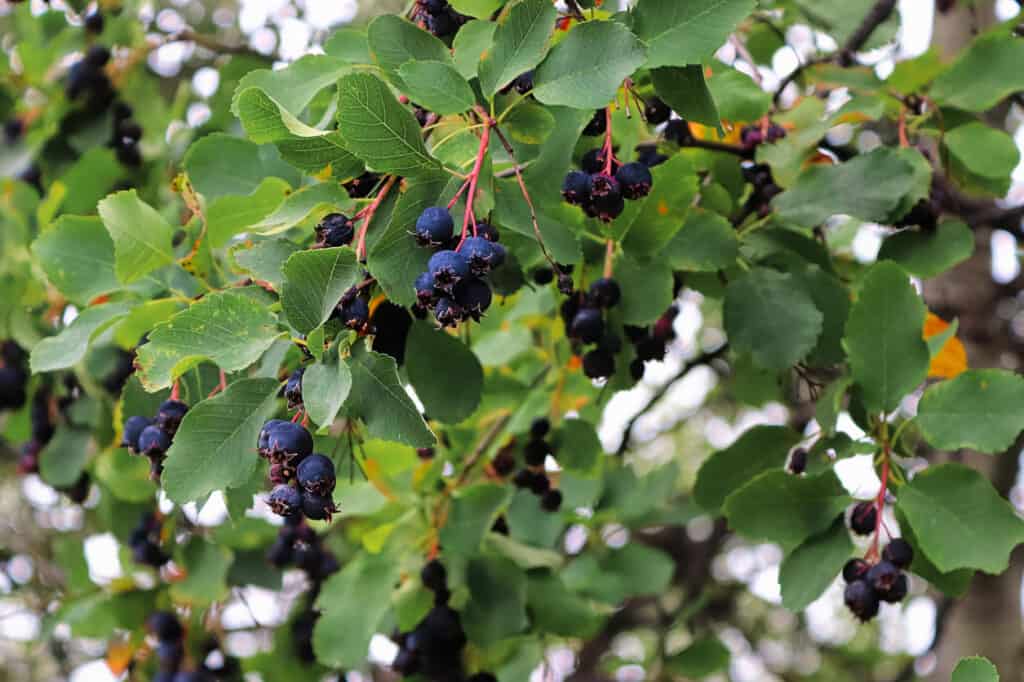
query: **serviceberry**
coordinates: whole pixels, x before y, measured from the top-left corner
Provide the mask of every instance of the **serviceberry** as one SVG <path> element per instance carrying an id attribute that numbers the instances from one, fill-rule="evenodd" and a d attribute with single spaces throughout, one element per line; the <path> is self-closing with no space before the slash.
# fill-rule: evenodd
<path id="1" fill-rule="evenodd" d="M 436 559 L 432 559 L 421 569 L 421 581 L 426 588 L 432 591 L 436 591 L 446 589 L 447 585 L 447 574 L 445 568 L 441 562 Z"/>
<path id="2" fill-rule="evenodd" d="M 588 378 L 595 379 L 607 378 L 613 375 L 615 371 L 615 365 L 614 356 L 604 349 L 598 348 L 586 353 L 583 357 L 583 372 Z"/>
<path id="3" fill-rule="evenodd" d="M 455 286 L 454 295 L 456 303 L 463 312 L 463 316 L 469 316 L 478 321 L 483 313 L 490 307 L 492 300 L 492 293 L 489 285 L 483 280 L 472 277 L 461 281 Z"/>
<path id="4" fill-rule="evenodd" d="M 896 538 L 891 540 L 882 553 L 882 558 L 892 563 L 899 568 L 904 569 L 908 568 L 913 561 L 914 553 L 912 546 L 905 540 L 901 538 Z"/>
<path id="5" fill-rule="evenodd" d="M 526 443 L 524 450 L 524 459 L 529 466 L 538 467 L 543 465 L 548 454 L 551 453 L 551 447 L 546 441 L 538 439 L 532 439 Z"/>
<path id="6" fill-rule="evenodd" d="M 500 241 L 500 234 L 496 227 L 486 222 L 478 222 L 476 225 L 476 235 L 492 242 L 496 243 Z"/>
<path id="7" fill-rule="evenodd" d="M 650 144 L 644 144 L 636 146 L 637 157 L 637 161 L 645 165 L 649 168 L 655 167 L 667 161 L 669 157 L 659 152 L 656 145 Z"/>
<path id="8" fill-rule="evenodd" d="M 562 493 L 557 489 L 551 489 L 544 493 L 541 499 L 541 506 L 545 511 L 552 512 L 558 511 L 561 506 L 563 498 Z"/>
<path id="9" fill-rule="evenodd" d="M 326 247 L 338 247 L 349 245 L 354 238 L 355 230 L 351 220 L 342 213 L 332 213 L 325 215 L 315 229 L 317 244 Z"/>
<path id="10" fill-rule="evenodd" d="M 313 439 L 308 430 L 299 424 L 286 421 L 281 421 L 270 430 L 268 441 L 268 456 L 274 459 L 285 459 L 294 462 L 311 454 L 313 447 Z"/>
<path id="11" fill-rule="evenodd" d="M 604 323 L 601 312 L 598 308 L 585 307 L 579 310 L 573 318 L 569 330 L 570 336 L 579 340 L 584 343 L 596 343 L 602 336 L 604 332 Z"/>
<path id="12" fill-rule="evenodd" d="M 303 459 L 298 465 L 296 472 L 296 477 L 299 484 L 306 492 L 318 495 L 327 495 L 333 492 L 336 484 L 335 469 L 333 461 L 324 455 L 315 452 Z"/>
<path id="13" fill-rule="evenodd" d="M 265 422 L 260 431 L 258 437 L 257 448 L 261 455 L 267 458 L 270 454 L 270 445 L 272 432 L 277 429 L 279 425 L 289 423 L 285 420 L 276 419 L 272 419 Z"/>
<path id="14" fill-rule="evenodd" d="M 102 14 L 99 10 L 95 10 L 86 16 L 84 22 L 84 27 L 87 32 L 97 35 L 103 33 L 104 23 L 104 18 Z"/>
<path id="15" fill-rule="evenodd" d="M 538 474 L 528 469 L 522 469 L 517 472 L 513 479 L 514 486 L 521 488 L 532 489 L 534 479 Z"/>
<path id="16" fill-rule="evenodd" d="M 447 243 L 452 239 L 454 230 L 454 222 L 448 210 L 442 207 L 427 207 L 416 220 L 414 233 L 417 243 L 422 246 L 439 246 Z"/>
<path id="17" fill-rule="evenodd" d="M 562 196 L 569 204 L 576 205 L 582 205 L 589 199 L 591 187 L 591 175 L 585 171 L 573 170 L 568 173 L 563 181 L 562 190 Z"/>
<path id="18" fill-rule="evenodd" d="M 554 280 L 554 270 L 549 267 L 538 267 L 532 271 L 531 276 L 535 284 L 542 286 L 549 284 Z M 586 177 L 589 181 L 589 176 Z"/>
<path id="19" fill-rule="evenodd" d="M 531 423 L 529 432 L 531 439 L 540 439 L 545 437 L 550 432 L 551 424 L 549 419 L 545 417 L 536 417 Z"/>
<path id="20" fill-rule="evenodd" d="M 624 209 L 624 200 L 621 186 L 615 178 L 602 172 L 594 174 L 591 179 L 591 189 L 589 201 L 584 205 L 584 210 L 589 216 L 598 218 L 604 222 L 610 222 L 619 216 Z"/>
<path id="21" fill-rule="evenodd" d="M 627 199 L 634 200 L 642 198 L 648 195 L 652 189 L 653 179 L 650 169 L 645 164 L 637 162 L 631 162 L 620 167 L 616 173 L 615 178 L 621 187 L 621 193 Z"/>
<path id="22" fill-rule="evenodd" d="M 424 306 L 433 306 L 438 297 L 435 288 L 433 275 L 429 272 L 424 272 L 419 275 L 415 281 L 414 287 L 418 303 Z"/>
<path id="23" fill-rule="evenodd" d="M 859 535 L 869 535 L 875 531 L 877 522 L 877 510 L 872 501 L 861 502 L 854 506 L 850 518 L 850 527 L 853 532 Z"/>
<path id="24" fill-rule="evenodd" d="M 480 236 L 466 238 L 460 253 L 468 260 L 471 272 L 476 275 L 484 275 L 499 264 L 499 259 L 503 259 L 504 253 L 499 253 L 500 246 Z"/>
<path id="25" fill-rule="evenodd" d="M 504 449 L 498 452 L 491 461 L 491 466 L 498 475 L 504 477 L 508 475 L 514 470 L 516 463 L 515 456 L 511 450 Z"/>
<path id="26" fill-rule="evenodd" d="M 544 472 L 535 473 L 530 482 L 530 490 L 536 495 L 542 495 L 550 489 L 550 480 Z"/>
<path id="27" fill-rule="evenodd" d="M 135 453 L 139 452 L 139 438 L 144 429 L 154 424 L 153 420 L 143 416 L 136 415 L 128 418 L 125 422 L 123 432 L 121 447 L 126 447 L 131 451 Z"/>
<path id="28" fill-rule="evenodd" d="M 605 165 L 605 157 L 602 148 L 596 148 L 585 153 L 581 159 L 580 167 L 584 171 L 593 175 L 604 171 Z M 614 172 L 618 165 L 616 161 L 613 159 L 612 171 Z"/>
<path id="29" fill-rule="evenodd" d="M 151 614 L 147 619 L 145 624 L 148 631 L 157 637 L 158 640 L 167 641 L 173 641 L 180 640 L 184 634 L 184 630 L 178 619 L 172 612 L 166 611 L 158 611 Z"/>
<path id="30" fill-rule="evenodd" d="M 854 558 L 847 561 L 842 570 L 842 576 L 845 582 L 850 583 L 864 578 L 871 567 L 864 559 Z"/>
<path id="31" fill-rule="evenodd" d="M 875 590 L 881 600 L 887 603 L 900 603 L 906 596 L 909 589 L 909 581 L 905 573 L 899 573 L 891 584 L 887 590 Z"/>
<path id="32" fill-rule="evenodd" d="M 589 290 L 590 301 L 601 308 L 611 308 L 618 304 L 621 299 L 621 290 L 617 282 L 613 278 L 605 277 L 596 280 L 592 283 Z"/>
<path id="33" fill-rule="evenodd" d="M 159 407 L 156 418 L 156 424 L 173 437 L 189 408 L 185 403 L 177 400 L 167 400 Z"/>
<path id="34" fill-rule="evenodd" d="M 295 488 L 289 485 L 276 485 L 268 498 L 268 505 L 275 514 L 285 517 L 291 516 L 297 513 L 302 509 L 303 503 L 302 494 Z"/>
<path id="35" fill-rule="evenodd" d="M 519 95 L 525 95 L 534 88 L 534 70 L 530 70 L 521 74 L 512 81 L 511 86 Z"/>
<path id="36" fill-rule="evenodd" d="M 307 518 L 315 520 L 330 520 L 331 515 L 337 510 L 332 500 L 329 496 L 325 496 L 304 492 L 302 495 L 302 510 Z"/>
<path id="37" fill-rule="evenodd" d="M 292 373 L 286 383 L 284 391 L 284 397 L 286 398 L 289 409 L 293 409 L 303 406 L 302 385 L 302 381 L 304 372 L 304 368 L 299 368 Z"/>
<path id="38" fill-rule="evenodd" d="M 889 593 L 901 574 L 900 569 L 890 561 L 882 560 L 870 568 L 864 578 L 869 585 L 873 588 L 880 598 Z"/>
<path id="39" fill-rule="evenodd" d="M 461 280 L 470 275 L 470 268 L 469 263 L 463 255 L 451 250 L 444 250 L 433 254 L 428 262 L 428 270 L 434 279 L 435 287 L 446 292 L 451 292 L 452 288 Z"/>
<path id="40" fill-rule="evenodd" d="M 856 580 L 847 585 L 844 591 L 844 603 L 857 618 L 863 622 L 869 621 L 877 615 L 879 608 L 879 598 L 874 589 L 864 580 Z"/>
<path id="41" fill-rule="evenodd" d="M 435 318 L 442 328 L 449 327 L 453 327 L 464 317 L 464 312 L 460 305 L 455 301 L 447 297 L 442 297 L 437 302 L 435 308 Z"/>
<path id="42" fill-rule="evenodd" d="M 644 117 L 651 125 L 658 125 L 669 120 L 671 113 L 671 109 L 664 101 L 657 97 L 652 97 L 645 102 L 644 113 Z"/>
<path id="43" fill-rule="evenodd" d="M 342 303 L 336 310 L 337 317 L 345 327 L 354 330 L 359 331 L 363 330 L 369 320 L 370 314 L 369 305 L 365 298 L 357 295 L 346 302 Z"/>
<path id="44" fill-rule="evenodd" d="M 143 429 L 139 435 L 137 448 L 140 453 L 148 455 L 159 454 L 165 454 L 171 445 L 171 437 L 163 430 L 155 425 L 150 425 Z"/>
<path id="45" fill-rule="evenodd" d="M 802 474 L 806 469 L 808 457 L 808 453 L 806 449 L 798 448 L 791 453 L 788 465 L 788 470 L 794 474 Z"/>

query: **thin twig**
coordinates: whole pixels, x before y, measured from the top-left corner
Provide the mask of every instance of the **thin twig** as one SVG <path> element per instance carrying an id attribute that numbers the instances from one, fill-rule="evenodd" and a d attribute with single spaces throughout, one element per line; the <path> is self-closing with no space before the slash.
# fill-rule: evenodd
<path id="1" fill-rule="evenodd" d="M 197 33 L 190 29 L 185 29 L 169 36 L 166 42 L 176 42 L 181 41 L 192 42 L 199 46 L 214 52 L 225 54 L 232 54 L 249 55 L 264 58 L 268 58 L 268 56 L 260 53 L 245 45 L 231 45 L 222 43 L 214 37 Z"/>
<path id="2" fill-rule="evenodd" d="M 897 4 L 896 0 L 877 0 L 873 7 L 868 12 L 858 27 L 850 36 L 840 51 L 841 58 L 852 58 L 853 54 L 861 50 L 880 25 L 887 20 L 895 9 Z"/>

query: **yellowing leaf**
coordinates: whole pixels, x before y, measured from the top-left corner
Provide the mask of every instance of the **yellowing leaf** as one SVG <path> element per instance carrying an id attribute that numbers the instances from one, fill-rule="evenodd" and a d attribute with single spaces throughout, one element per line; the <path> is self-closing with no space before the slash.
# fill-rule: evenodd
<path id="1" fill-rule="evenodd" d="M 952 379 L 968 369 L 966 350 L 962 342 L 954 336 L 951 336 L 937 353 L 932 357 L 927 377 Z M 923 338 L 928 339 L 945 332 L 951 324 L 928 311 L 923 330 Z"/>

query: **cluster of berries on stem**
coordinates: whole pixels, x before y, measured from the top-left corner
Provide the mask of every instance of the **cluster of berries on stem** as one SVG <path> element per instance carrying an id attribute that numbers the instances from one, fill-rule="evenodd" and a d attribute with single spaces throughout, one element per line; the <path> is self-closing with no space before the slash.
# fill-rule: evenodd
<path id="1" fill-rule="evenodd" d="M 581 290 L 571 292 L 560 308 L 566 334 L 572 342 L 576 353 L 580 354 L 585 346 L 594 346 L 582 355 L 583 372 L 588 378 L 599 379 L 611 377 L 615 371 L 615 356 L 622 348 L 622 339 L 608 328 L 604 312 L 614 307 L 621 301 L 621 289 L 616 280 L 610 277 L 610 258 L 606 263 L 606 276 L 594 281 L 586 292 Z M 614 244 L 609 240 L 609 253 Z"/>
<path id="2" fill-rule="evenodd" d="M 179 384 L 175 383 L 170 399 L 161 404 L 155 416 L 149 417 L 139 415 L 131 416 L 125 421 L 121 446 L 128 448 L 131 453 L 146 456 L 150 461 L 150 475 L 153 480 L 159 480 L 163 467 L 163 462 L 181 422 L 190 407 L 178 399 Z"/>
<path id="3" fill-rule="evenodd" d="M 459 13 L 445 0 L 417 0 L 412 10 L 412 18 L 430 33 L 440 38 L 444 38 L 454 36 L 462 25 L 471 19 Z"/>
<path id="4" fill-rule="evenodd" d="M 541 508 L 549 512 L 554 512 L 560 509 L 563 497 L 561 491 L 551 487 L 551 481 L 544 468 L 547 457 L 554 454 L 555 449 L 546 438 L 551 428 L 550 421 L 543 416 L 532 420 L 528 438 L 523 450 L 526 466 L 518 471 L 513 479 L 514 484 L 520 488 L 528 490 L 540 498 Z M 492 466 L 500 475 L 507 475 L 515 465 L 515 458 L 511 450 L 503 449 L 492 461 Z"/>
<path id="5" fill-rule="evenodd" d="M 132 552 L 133 560 L 137 563 L 159 569 L 171 559 L 161 548 L 161 536 L 162 524 L 158 514 L 148 512 L 142 515 L 138 524 L 129 535 L 129 545 Z"/>
<path id="6" fill-rule="evenodd" d="M 259 433 L 257 448 L 260 455 L 270 462 L 269 479 L 274 486 L 268 498 L 268 504 L 273 512 L 286 518 L 304 517 L 316 520 L 329 520 L 336 509 L 332 497 L 336 482 L 335 466 L 332 460 L 323 454 L 313 452 L 313 437 L 303 425 L 292 421 L 273 419 L 266 422 Z"/>

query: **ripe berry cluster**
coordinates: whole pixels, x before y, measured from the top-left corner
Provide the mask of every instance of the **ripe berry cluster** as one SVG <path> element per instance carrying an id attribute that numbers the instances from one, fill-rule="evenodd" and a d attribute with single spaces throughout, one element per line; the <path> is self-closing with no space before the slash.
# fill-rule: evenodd
<path id="1" fill-rule="evenodd" d="M 443 207 L 429 207 L 420 215 L 415 224 L 414 237 L 419 245 L 426 248 L 438 248 L 428 260 L 428 270 L 417 277 L 414 283 L 417 300 L 415 311 L 419 317 L 432 308 L 436 320 L 443 327 L 454 327 L 460 322 L 472 319 L 479 321 L 482 315 L 491 305 L 492 293 L 490 285 L 485 278 L 487 274 L 504 263 L 507 253 L 500 243 L 497 229 L 486 223 L 476 223 L 474 235 L 463 240 L 454 235 L 454 223 L 448 210 Z"/>
<path id="2" fill-rule="evenodd" d="M 632 378 L 637 381 L 643 378 L 646 361 L 659 361 L 663 360 L 667 351 L 667 345 L 677 337 L 673 324 L 679 313 L 679 306 L 673 303 L 658 319 L 651 327 L 624 326 L 624 331 L 628 339 L 633 346 L 636 355 L 629 367 Z"/>
<path id="3" fill-rule="evenodd" d="M 752 185 L 752 191 L 747 200 L 744 210 L 745 215 L 755 213 L 760 217 L 766 217 L 771 211 L 770 202 L 774 197 L 782 192 L 781 188 L 775 183 L 769 166 L 764 164 L 749 164 L 742 167 L 743 178 Z"/>
<path id="4" fill-rule="evenodd" d="M 170 557 L 162 550 L 160 543 L 162 523 L 156 514 L 147 512 L 143 514 L 138 525 L 133 530 L 129 538 L 129 544 L 132 552 L 133 560 L 137 563 L 150 566 L 158 569 L 169 561 Z"/>
<path id="5" fill-rule="evenodd" d="M 551 430 L 550 421 L 543 417 L 533 419 L 523 454 L 527 466 L 518 471 L 512 481 L 517 487 L 529 490 L 540 498 L 541 508 L 549 512 L 559 511 L 562 503 L 562 493 L 557 489 L 551 487 L 551 482 L 543 467 L 548 455 L 553 455 L 555 450 L 545 438 Z M 499 474 L 507 475 L 514 466 L 514 455 L 508 450 L 503 450 L 492 460 L 492 465 Z"/>
<path id="6" fill-rule="evenodd" d="M 366 292 L 367 288 L 356 285 L 350 288 L 345 292 L 335 307 L 330 318 L 337 320 L 345 327 L 355 331 L 362 335 L 372 334 L 372 329 L 369 324 L 370 313 L 369 302 Z"/>
<path id="7" fill-rule="evenodd" d="M 594 281 L 587 292 L 579 291 L 572 292 L 562 305 L 560 310 L 566 333 L 573 343 L 574 350 L 578 355 L 583 346 L 597 345 L 584 354 L 582 362 L 584 374 L 591 379 L 609 378 L 615 371 L 615 354 L 621 350 L 622 345 L 621 338 L 607 329 L 603 312 L 616 306 L 621 301 L 621 289 L 616 280 L 610 277 L 604 277 Z"/>
<path id="8" fill-rule="evenodd" d="M 315 229 L 316 242 L 313 248 L 323 248 L 347 246 L 352 242 L 355 232 L 353 221 L 342 213 L 333 212 L 323 217 Z"/>
<path id="9" fill-rule="evenodd" d="M 428 32 L 436 36 L 442 38 L 455 35 L 460 27 L 471 19 L 454 10 L 446 0 L 417 0 L 412 14 Z"/>
<path id="10" fill-rule="evenodd" d="M 22 445 L 18 466 L 18 472 L 24 474 L 39 472 L 39 456 L 56 432 L 55 418 L 65 413 L 70 406 L 79 387 L 71 374 L 65 376 L 64 382 L 68 395 L 55 400 L 49 383 L 41 385 L 32 396 L 29 411 L 31 430 L 31 439 Z M 91 484 L 91 479 L 87 471 L 83 471 L 75 482 L 68 486 L 56 488 L 77 504 L 83 503 L 88 496 Z"/>
<path id="11" fill-rule="evenodd" d="M 446 570 L 439 560 L 433 559 L 421 569 L 421 581 L 426 588 L 434 593 L 434 605 L 424 618 L 410 632 L 398 634 L 395 638 L 400 650 L 392 663 L 393 670 L 403 675 L 419 675 L 426 679 L 439 682 L 464 679 L 461 653 L 467 642 L 459 614 L 448 605 L 451 594 L 448 588 Z M 483 682 L 494 678 L 487 673 L 479 673 L 469 678 L 471 682 Z"/>
<path id="12" fill-rule="evenodd" d="M 324 547 L 322 540 L 300 515 L 295 515 L 286 519 L 286 523 L 280 529 L 277 537 L 268 549 L 266 556 L 269 563 L 280 569 L 293 566 L 305 571 L 316 592 L 323 581 L 341 568 L 335 555 Z"/>
<path id="13" fill-rule="evenodd" d="M 21 408 L 27 400 L 27 389 L 29 374 L 26 364 L 26 354 L 14 341 L 4 341 L 0 346 L 0 410 L 15 410 Z"/>
<path id="14" fill-rule="evenodd" d="M 110 50 L 102 45 L 93 45 L 86 53 L 84 57 L 76 62 L 70 67 L 65 85 L 65 93 L 68 99 L 76 100 L 85 95 L 87 110 L 104 111 L 113 100 L 116 94 L 113 85 L 104 70 L 111 57 Z"/>
<path id="15" fill-rule="evenodd" d="M 869 621 L 876 616 L 879 610 L 880 602 L 897 603 L 904 599 L 908 591 L 908 581 L 904 569 L 908 568 L 913 560 L 913 550 L 910 544 L 901 538 L 895 538 L 884 548 L 880 560 L 876 563 L 872 564 L 862 559 L 852 559 L 843 567 L 842 576 L 847 584 L 844 593 L 844 602 L 853 614 L 863 622 Z"/>
<path id="16" fill-rule="evenodd" d="M 158 611 L 151 614 L 146 621 L 146 630 L 157 639 L 155 650 L 159 671 L 154 677 L 154 682 L 178 682 L 179 678 L 178 672 L 185 658 L 184 628 L 174 613 L 167 611 Z"/>
<path id="17" fill-rule="evenodd" d="M 619 166 L 614 159 L 608 164 L 605 150 L 595 148 L 585 155 L 581 163 L 581 170 L 570 171 L 563 181 L 562 196 L 569 204 L 580 206 L 586 215 L 609 223 L 623 213 L 626 199 L 637 200 L 648 195 L 654 183 L 649 167 L 642 162 L 631 162 Z"/>
<path id="18" fill-rule="evenodd" d="M 299 424 L 273 418 L 264 424 L 259 434 L 257 446 L 260 456 L 270 461 L 269 479 L 274 486 L 268 499 L 268 504 L 273 512 L 286 518 L 303 517 L 318 520 L 328 520 L 336 510 L 332 497 L 336 482 L 335 467 L 333 462 L 323 454 L 313 453 L 313 439 L 309 431 Z"/>
<path id="19" fill-rule="evenodd" d="M 746 126 L 741 129 L 740 136 L 741 145 L 748 151 L 752 151 L 762 144 L 766 143 L 771 144 L 786 137 L 786 129 L 780 125 L 773 123 L 766 126 L 756 125 Z"/>
<path id="20" fill-rule="evenodd" d="M 138 146 L 143 134 L 143 130 L 139 123 L 132 118 L 133 112 L 131 106 L 123 102 L 118 102 L 113 105 L 112 128 L 112 137 L 108 144 L 115 152 L 119 161 L 126 166 L 137 167 L 142 163 L 141 151 Z"/>
<path id="21" fill-rule="evenodd" d="M 184 403 L 175 399 L 170 399 L 161 404 L 155 417 L 131 416 L 125 421 L 121 446 L 126 447 L 134 454 L 145 455 L 150 461 L 150 475 L 152 480 L 159 480 L 163 467 L 163 462 L 167 452 L 172 444 L 174 436 L 189 407 Z"/>

